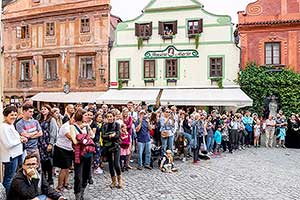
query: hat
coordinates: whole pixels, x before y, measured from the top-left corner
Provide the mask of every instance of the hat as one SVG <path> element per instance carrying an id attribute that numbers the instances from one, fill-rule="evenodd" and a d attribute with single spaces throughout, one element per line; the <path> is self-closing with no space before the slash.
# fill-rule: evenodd
<path id="1" fill-rule="evenodd" d="M 142 113 L 146 114 L 146 111 L 145 110 L 141 110 L 139 113 L 141 114 Z"/>

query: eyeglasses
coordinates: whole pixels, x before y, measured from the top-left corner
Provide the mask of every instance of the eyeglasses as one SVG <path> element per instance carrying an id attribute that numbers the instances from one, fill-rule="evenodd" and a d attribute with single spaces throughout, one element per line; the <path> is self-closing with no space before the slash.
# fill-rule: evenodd
<path id="1" fill-rule="evenodd" d="M 23 165 L 27 166 L 36 166 L 38 164 L 36 163 L 27 163 Z"/>

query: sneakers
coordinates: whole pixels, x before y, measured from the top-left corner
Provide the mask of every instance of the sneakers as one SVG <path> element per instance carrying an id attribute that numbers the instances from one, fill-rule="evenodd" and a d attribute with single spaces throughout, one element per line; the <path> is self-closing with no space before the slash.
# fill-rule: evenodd
<path id="1" fill-rule="evenodd" d="M 282 148 L 286 148 L 286 146 L 284 145 L 282 145 Z"/>
<path id="2" fill-rule="evenodd" d="M 181 160 L 184 162 L 186 162 L 186 158 L 185 157 Z"/>
<path id="3" fill-rule="evenodd" d="M 95 171 L 94 173 L 97 174 L 103 174 L 103 171 L 99 166 Z"/>
<path id="4" fill-rule="evenodd" d="M 277 143 L 276 148 L 279 148 L 279 145 Z"/>

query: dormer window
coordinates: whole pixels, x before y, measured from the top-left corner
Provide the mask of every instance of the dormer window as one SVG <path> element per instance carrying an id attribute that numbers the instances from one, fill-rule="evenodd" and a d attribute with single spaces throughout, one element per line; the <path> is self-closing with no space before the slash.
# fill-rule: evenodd
<path id="1" fill-rule="evenodd" d="M 167 22 L 159 22 L 159 33 L 162 37 L 164 39 L 172 39 L 175 34 L 176 36 L 177 32 L 177 21 L 171 21 Z"/>
<path id="2" fill-rule="evenodd" d="M 150 39 L 148 38 L 152 36 L 152 21 L 151 23 L 135 24 L 135 35 L 138 37 L 142 37 L 144 39 Z"/>

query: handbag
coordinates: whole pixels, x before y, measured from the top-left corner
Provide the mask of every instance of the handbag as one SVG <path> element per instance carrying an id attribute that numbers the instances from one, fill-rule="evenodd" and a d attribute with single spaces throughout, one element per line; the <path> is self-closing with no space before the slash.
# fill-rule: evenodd
<path id="1" fill-rule="evenodd" d="M 165 130 L 161 132 L 161 136 L 162 138 L 166 138 L 170 136 L 170 132 L 166 130 Z"/>

